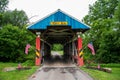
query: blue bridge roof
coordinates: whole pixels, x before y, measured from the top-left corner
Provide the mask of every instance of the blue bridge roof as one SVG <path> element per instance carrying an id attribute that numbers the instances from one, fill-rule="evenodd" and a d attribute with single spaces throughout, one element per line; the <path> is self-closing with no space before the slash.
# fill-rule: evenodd
<path id="1" fill-rule="evenodd" d="M 91 28 L 85 24 L 84 24 L 78 20 L 74 18 L 60 10 L 57 10 L 57 11 L 44 18 L 33 24 L 27 27 L 27 29 L 32 30 L 43 30 L 48 28 L 46 27 L 52 26 L 61 25 L 64 26 L 62 25 L 70 26 L 72 30 L 73 29 L 80 29 L 87 30 Z"/>

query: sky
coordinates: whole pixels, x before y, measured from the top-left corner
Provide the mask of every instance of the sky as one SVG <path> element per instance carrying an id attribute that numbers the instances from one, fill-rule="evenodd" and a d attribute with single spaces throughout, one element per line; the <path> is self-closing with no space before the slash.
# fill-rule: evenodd
<path id="1" fill-rule="evenodd" d="M 87 16 L 89 9 L 89 4 L 92 5 L 94 4 L 96 0 L 9 0 L 9 3 L 8 8 L 11 10 L 17 9 L 20 10 L 24 10 L 28 16 L 28 17 L 30 21 L 31 22 L 35 22 L 44 17 L 54 12 L 59 9 L 60 9 L 64 12 L 72 16 L 81 21 L 86 14 Z"/>

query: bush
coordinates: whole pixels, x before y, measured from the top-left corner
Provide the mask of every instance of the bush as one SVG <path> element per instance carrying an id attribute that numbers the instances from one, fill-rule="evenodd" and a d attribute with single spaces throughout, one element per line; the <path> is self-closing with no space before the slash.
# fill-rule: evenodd
<path id="1" fill-rule="evenodd" d="M 26 61 L 21 65 L 26 66 L 34 66 L 35 64 L 34 60 L 28 60 Z"/>
<path id="2" fill-rule="evenodd" d="M 52 50 L 55 51 L 59 51 L 63 50 L 63 45 L 61 44 L 53 44 L 53 46 Z"/>
<path id="3" fill-rule="evenodd" d="M 21 29 L 16 26 L 8 25 L 6 27 L 5 25 L 2 29 L 1 31 L 0 29 L 0 51 L 1 49 L 0 54 L 0 61 L 7 62 L 9 61 L 14 62 L 21 62 L 25 61 L 26 54 L 24 53 L 26 44 L 28 43 L 32 44 L 32 41 L 35 39 L 34 36 L 25 29 L 23 29 L 25 28 Z"/>

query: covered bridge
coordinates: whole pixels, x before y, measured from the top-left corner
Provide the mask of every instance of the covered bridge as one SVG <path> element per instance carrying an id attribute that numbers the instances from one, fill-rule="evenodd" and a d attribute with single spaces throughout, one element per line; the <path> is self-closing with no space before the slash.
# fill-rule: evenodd
<path id="1" fill-rule="evenodd" d="M 79 55 L 82 48 L 82 38 L 80 37 L 80 33 L 81 34 L 90 29 L 90 27 L 71 16 L 67 14 L 59 9 L 57 11 L 47 16 L 33 24 L 27 27 L 27 29 L 36 34 L 36 59 L 35 61 L 36 65 L 40 65 L 41 64 L 41 60 L 45 59 L 46 56 L 48 58 L 51 54 L 51 46 L 55 43 L 59 43 L 63 45 L 64 47 L 64 51 L 63 49 L 64 53 L 65 59 L 69 59 L 70 57 L 74 62 L 75 58 L 77 59 L 77 63 L 81 66 L 84 64 L 83 60 L 83 56 L 81 56 Z M 75 57 L 76 56 L 78 57 Z"/>

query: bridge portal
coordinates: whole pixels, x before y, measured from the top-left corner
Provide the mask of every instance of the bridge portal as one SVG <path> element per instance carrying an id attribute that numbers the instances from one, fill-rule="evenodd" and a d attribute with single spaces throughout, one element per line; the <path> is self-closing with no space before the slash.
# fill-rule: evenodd
<path id="1" fill-rule="evenodd" d="M 78 20 L 64 12 L 59 9 L 55 12 L 49 15 L 35 23 L 27 27 L 27 29 L 34 33 L 35 35 L 36 33 L 36 54 L 35 65 L 39 65 L 38 66 L 42 63 L 40 62 L 45 60 L 45 58 L 49 58 L 51 55 L 51 48 L 53 44 L 58 43 L 63 45 L 64 47 L 63 52 L 64 50 L 64 55 L 65 59 L 69 59 L 74 62 L 75 62 L 80 66 L 82 66 L 84 63 L 83 57 L 81 53 L 82 47 L 82 41 L 83 41 L 80 35 L 86 31 L 90 29 L 90 27 L 84 24 Z"/>

